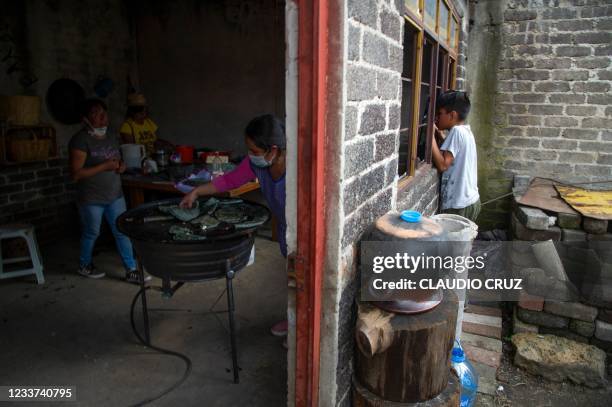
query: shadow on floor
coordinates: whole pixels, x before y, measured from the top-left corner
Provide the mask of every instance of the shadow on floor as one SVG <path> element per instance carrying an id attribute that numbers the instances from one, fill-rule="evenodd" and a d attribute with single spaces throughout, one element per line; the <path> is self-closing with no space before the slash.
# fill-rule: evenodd
<path id="1" fill-rule="evenodd" d="M 129 306 L 139 287 L 122 282 L 123 272 L 119 258 L 112 247 L 103 247 L 94 258 L 96 266 L 108 274 L 101 280 L 90 280 L 77 275 L 78 244 L 77 240 L 66 240 L 43 249 L 46 283 L 38 287 L 30 277 L 0 281 L 0 385 L 76 385 L 77 405 L 97 406 L 101 405 L 128 406 L 156 394 L 180 378 L 184 370 L 184 363 L 176 358 L 155 353 L 141 346 L 132 333 L 129 320 Z M 285 263 L 275 242 L 258 238 L 256 242 L 256 261 L 235 279 L 237 334 L 241 380 L 240 384 L 232 384 L 230 347 L 225 313 L 217 317 L 206 313 L 224 289 L 224 280 L 205 283 L 186 284 L 170 299 L 162 299 L 160 293 L 152 292 L 148 296 L 151 318 L 152 340 L 154 345 L 184 353 L 193 361 L 193 370 L 186 382 L 173 392 L 150 405 L 159 406 L 233 406 L 238 405 L 261 406 L 286 406 L 286 351 L 282 346 L 282 339 L 269 335 L 269 327 L 285 317 L 287 297 Z M 225 310 L 226 302 L 224 296 L 214 309 Z M 158 279 L 153 279 L 152 285 L 162 285 Z"/>

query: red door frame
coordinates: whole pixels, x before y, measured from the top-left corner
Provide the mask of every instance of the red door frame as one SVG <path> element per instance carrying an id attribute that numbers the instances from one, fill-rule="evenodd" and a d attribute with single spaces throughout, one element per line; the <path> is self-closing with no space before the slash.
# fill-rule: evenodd
<path id="1" fill-rule="evenodd" d="M 325 154 L 326 129 L 325 125 L 327 89 L 328 51 L 328 0 L 298 1 L 298 137 L 297 154 L 298 158 L 297 173 L 298 178 L 297 193 L 297 245 L 294 260 L 296 279 L 296 350 L 295 391 L 295 406 L 318 406 L 320 353 L 321 285 L 325 256 Z"/>

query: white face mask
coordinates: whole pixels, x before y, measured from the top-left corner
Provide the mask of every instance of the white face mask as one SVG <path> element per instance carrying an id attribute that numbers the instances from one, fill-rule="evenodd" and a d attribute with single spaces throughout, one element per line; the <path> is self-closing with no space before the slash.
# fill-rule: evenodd
<path id="1" fill-rule="evenodd" d="M 88 126 L 89 128 L 88 132 L 93 135 L 98 137 L 102 137 L 105 136 L 108 127 L 106 126 L 97 128 L 93 126 L 89 120 L 85 118 L 84 121 Z"/>
<path id="2" fill-rule="evenodd" d="M 257 167 L 262 168 L 270 167 L 272 164 L 275 157 L 275 156 L 270 160 L 269 161 L 265 159 L 265 155 L 261 156 L 258 156 L 249 154 L 249 158 L 251 162 L 251 163 Z"/>
<path id="3" fill-rule="evenodd" d="M 107 127 L 105 126 L 106 127 L 92 128 L 91 133 L 96 136 L 100 137 L 105 136 L 105 135 L 107 131 Z"/>

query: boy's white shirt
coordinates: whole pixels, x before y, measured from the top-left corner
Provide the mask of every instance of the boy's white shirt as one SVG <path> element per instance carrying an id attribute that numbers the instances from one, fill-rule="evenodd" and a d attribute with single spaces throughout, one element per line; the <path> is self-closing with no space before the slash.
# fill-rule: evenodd
<path id="1" fill-rule="evenodd" d="M 450 131 L 444 142 L 440 148 L 441 151 L 450 151 L 454 157 L 452 165 L 447 170 L 442 173 L 441 188 L 441 210 L 452 208 L 457 209 L 464 208 L 475 203 L 479 198 L 477 175 L 477 153 L 475 139 L 473 134 L 469 125 L 455 125 Z"/>

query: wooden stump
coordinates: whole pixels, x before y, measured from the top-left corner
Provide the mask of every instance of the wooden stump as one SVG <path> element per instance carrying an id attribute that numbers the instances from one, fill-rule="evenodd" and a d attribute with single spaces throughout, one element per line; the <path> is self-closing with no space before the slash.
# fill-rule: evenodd
<path id="1" fill-rule="evenodd" d="M 446 291 L 444 301 L 430 311 L 410 315 L 389 313 L 381 310 L 370 304 L 360 304 L 356 333 L 357 349 L 356 356 L 356 380 L 373 394 L 383 400 L 404 403 L 415 403 L 432 399 L 444 391 L 449 381 L 450 363 L 450 353 L 453 346 L 457 313 L 457 296 L 451 291 Z"/>
<path id="2" fill-rule="evenodd" d="M 413 403 L 402 403 L 385 400 L 375 395 L 360 384 L 353 377 L 353 407 L 451 407 L 455 407 L 459 406 L 460 398 L 460 386 L 459 381 L 456 375 L 452 373 L 448 375 L 448 380 L 446 388 L 438 395 L 435 398 L 425 401 Z"/>

